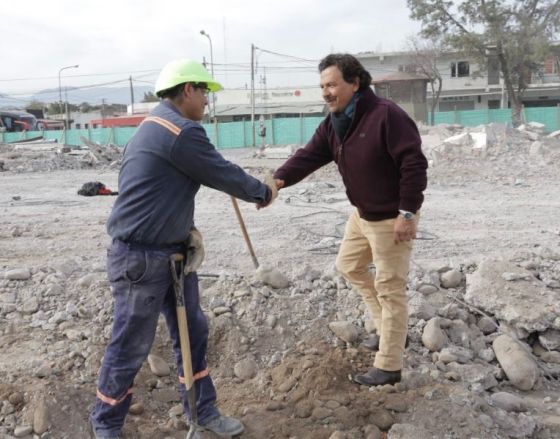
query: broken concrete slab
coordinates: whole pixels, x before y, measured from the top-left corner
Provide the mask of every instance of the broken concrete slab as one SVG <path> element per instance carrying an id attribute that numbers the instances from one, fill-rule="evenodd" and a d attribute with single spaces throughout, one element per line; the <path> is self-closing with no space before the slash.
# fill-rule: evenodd
<path id="1" fill-rule="evenodd" d="M 494 316 L 512 326 L 521 328 L 529 332 L 544 331 L 549 328 L 560 329 L 560 319 L 555 318 L 560 314 L 560 293 L 546 287 L 543 283 L 533 276 L 531 272 L 504 260 L 486 259 L 481 262 L 478 268 L 474 273 L 467 275 L 466 293 L 464 298 L 466 302 Z M 517 280 L 512 282 L 504 279 L 503 273 L 508 273 L 508 279 L 514 274 Z"/>

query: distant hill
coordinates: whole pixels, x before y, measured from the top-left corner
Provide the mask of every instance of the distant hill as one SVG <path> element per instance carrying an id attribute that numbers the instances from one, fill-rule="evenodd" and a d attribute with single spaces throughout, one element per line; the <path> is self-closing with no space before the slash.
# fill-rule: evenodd
<path id="1" fill-rule="evenodd" d="M 103 98 L 106 104 L 130 104 L 130 87 L 95 87 L 84 89 L 68 89 L 68 102 L 76 105 L 85 102 L 94 105 L 98 105 L 102 103 Z M 59 93 L 58 89 L 46 89 L 29 96 L 22 96 L 18 95 L 16 99 L 9 95 L 0 93 L 0 107 L 10 107 L 23 108 L 28 103 L 34 100 L 47 103 L 59 101 Z M 143 98 L 145 92 L 153 92 L 153 87 L 146 85 L 139 86 L 134 86 L 134 98 L 135 102 L 140 102 Z M 64 90 L 62 99 L 65 100 Z"/>

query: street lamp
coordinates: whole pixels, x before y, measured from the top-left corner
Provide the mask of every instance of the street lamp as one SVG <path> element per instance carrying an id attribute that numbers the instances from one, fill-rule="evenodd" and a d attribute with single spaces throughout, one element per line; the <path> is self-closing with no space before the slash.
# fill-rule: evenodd
<path id="1" fill-rule="evenodd" d="M 61 89 L 62 91 L 61 84 L 61 74 L 63 70 L 73 68 L 77 68 L 80 66 L 78 65 L 73 65 L 69 66 L 63 67 L 59 70 L 58 76 L 59 88 L 59 109 L 62 115 L 62 96 Z M 68 120 L 67 120 L 64 128 L 68 128 L 67 123 L 68 125 Z"/>
<path id="2" fill-rule="evenodd" d="M 211 74 L 213 78 L 214 76 L 214 69 L 213 54 L 213 50 L 212 41 L 210 35 L 203 30 L 200 30 L 200 34 L 205 36 L 208 38 L 210 46 L 210 52 Z M 212 92 L 212 115 L 215 122 L 215 115 L 216 111 L 215 106 L 215 94 L 216 93 Z"/>

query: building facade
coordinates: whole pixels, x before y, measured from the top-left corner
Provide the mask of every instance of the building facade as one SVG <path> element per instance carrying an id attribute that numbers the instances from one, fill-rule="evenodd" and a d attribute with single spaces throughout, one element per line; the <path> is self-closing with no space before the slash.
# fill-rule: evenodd
<path id="1" fill-rule="evenodd" d="M 442 90 L 436 111 L 454 111 L 507 108 L 511 107 L 500 73 L 498 61 L 489 50 L 488 67 L 484 72 L 475 61 L 457 53 L 445 53 L 440 56 L 437 62 L 437 68 L 442 77 Z M 547 106 L 555 106 L 560 104 L 560 57 L 558 53 L 550 55 L 544 60 L 538 73 L 531 76 L 529 86 L 524 95 L 523 102 L 526 107 Z M 406 52 L 372 53 L 357 54 L 364 67 L 371 72 L 374 82 L 379 78 L 395 72 L 415 73 L 416 69 L 411 55 Z M 433 98 L 430 88 L 428 86 L 427 99 L 430 106 Z"/>

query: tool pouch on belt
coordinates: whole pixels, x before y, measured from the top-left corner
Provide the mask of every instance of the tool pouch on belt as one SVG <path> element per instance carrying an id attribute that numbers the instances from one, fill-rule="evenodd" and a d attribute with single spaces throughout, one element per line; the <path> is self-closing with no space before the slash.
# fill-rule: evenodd
<path id="1" fill-rule="evenodd" d="M 184 272 L 186 275 L 197 270 L 203 262 L 205 255 L 203 240 L 201 233 L 194 227 L 190 232 L 188 237 L 186 241 L 186 248 L 185 253 L 186 261 L 184 269 Z"/>

